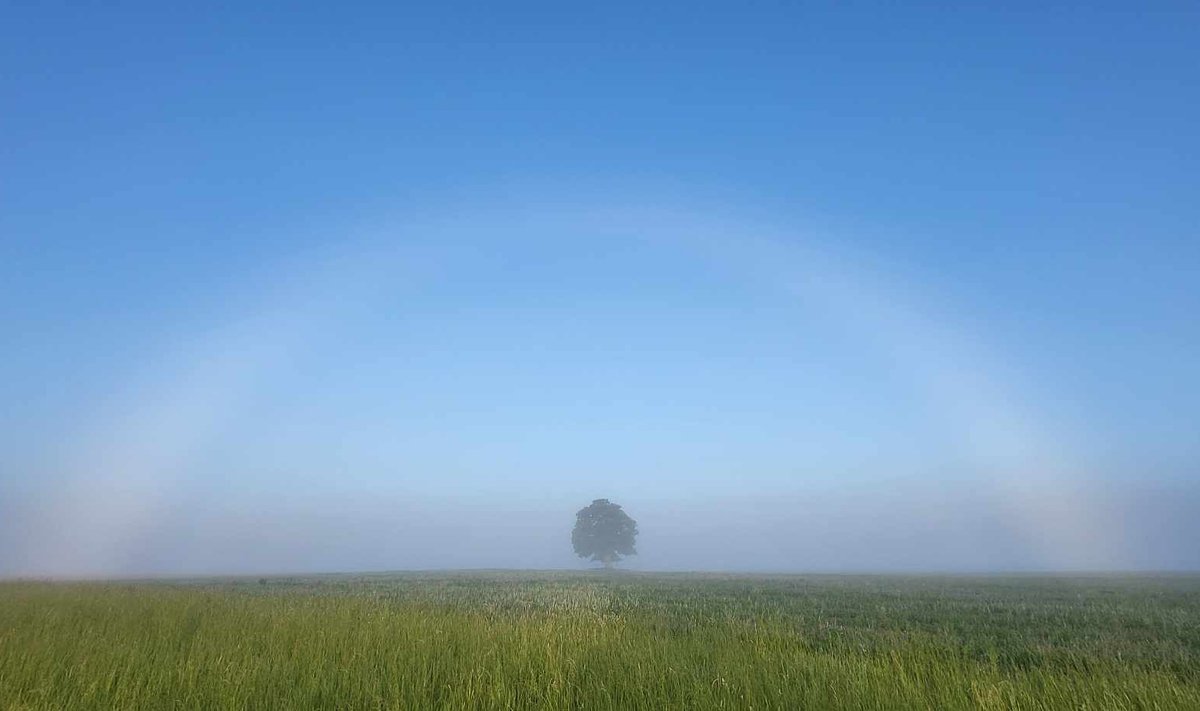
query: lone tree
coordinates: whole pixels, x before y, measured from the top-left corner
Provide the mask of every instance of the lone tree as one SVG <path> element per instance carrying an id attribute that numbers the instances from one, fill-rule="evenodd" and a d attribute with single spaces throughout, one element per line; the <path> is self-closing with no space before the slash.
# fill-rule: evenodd
<path id="1" fill-rule="evenodd" d="M 575 552 L 580 557 L 602 562 L 606 568 L 611 568 L 622 556 L 635 555 L 635 538 L 638 532 L 636 521 L 623 511 L 621 506 L 606 499 L 597 499 L 577 513 L 577 520 L 572 535 L 572 541 Z"/>

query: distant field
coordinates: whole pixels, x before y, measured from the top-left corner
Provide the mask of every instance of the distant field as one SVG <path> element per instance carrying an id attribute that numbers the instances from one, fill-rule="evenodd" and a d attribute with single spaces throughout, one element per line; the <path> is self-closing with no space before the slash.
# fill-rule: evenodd
<path id="1" fill-rule="evenodd" d="M 0 709 L 304 709 L 308 708 L 441 709 L 483 708 L 626 709 L 979 708 L 1000 709 L 1200 709 L 1200 576 L 1088 577 L 709 576 L 561 573 L 460 573 L 118 583 L 0 583 Z"/>

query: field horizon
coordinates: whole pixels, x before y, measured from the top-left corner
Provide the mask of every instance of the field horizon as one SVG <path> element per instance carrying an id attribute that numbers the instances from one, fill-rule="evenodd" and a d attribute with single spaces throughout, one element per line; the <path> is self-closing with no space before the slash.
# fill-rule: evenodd
<path id="1" fill-rule="evenodd" d="M 320 570 L 148 573 L 80 575 L 30 574 L 0 575 L 0 584 L 26 582 L 77 583 L 138 583 L 202 581 L 226 581 L 291 578 L 325 579 L 329 578 L 406 576 L 523 575 L 551 574 L 556 575 L 581 574 L 678 577 L 687 576 L 700 578 L 709 577 L 783 578 L 796 577 L 907 577 L 982 578 L 1026 578 L 1200 577 L 1200 569 L 926 569 L 915 570 L 863 569 L 801 569 L 793 570 L 769 569 L 652 569 L 617 567 L 610 569 L 599 567 L 467 567 L 445 568 L 393 568 L 350 570 Z"/>
<path id="2" fill-rule="evenodd" d="M 457 708 L 568 709 L 582 708 L 1185 709 L 1200 707 L 1200 574 L 1011 574 L 1007 575 L 662 573 L 599 570 L 421 571 L 103 581 L 7 581 L 0 584 L 0 707 L 25 709 L 176 708 Z"/>

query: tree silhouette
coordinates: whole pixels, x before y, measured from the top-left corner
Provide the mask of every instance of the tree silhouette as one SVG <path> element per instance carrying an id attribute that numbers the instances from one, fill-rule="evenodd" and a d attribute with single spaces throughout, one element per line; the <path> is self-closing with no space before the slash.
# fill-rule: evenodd
<path id="1" fill-rule="evenodd" d="M 635 545 L 635 538 L 637 534 L 637 523 L 623 511 L 621 506 L 606 499 L 596 499 L 588 506 L 577 512 L 577 519 L 572 535 L 572 541 L 575 552 L 580 557 L 602 562 L 606 568 L 612 568 L 613 564 L 624 556 L 636 554 Z"/>

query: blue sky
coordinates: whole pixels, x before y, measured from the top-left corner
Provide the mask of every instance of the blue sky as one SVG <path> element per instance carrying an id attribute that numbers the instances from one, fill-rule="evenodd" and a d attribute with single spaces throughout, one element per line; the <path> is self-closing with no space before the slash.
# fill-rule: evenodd
<path id="1" fill-rule="evenodd" d="M 1200 268 L 1198 11 L 1190 4 L 1044 9 L 703 5 L 335 6 L 319 4 L 272 8 L 6 6 L 0 15 L 0 401 L 0 574 L 153 572 L 577 564 L 562 543 L 574 509 L 601 495 L 620 501 L 643 523 L 643 566 L 808 569 L 1195 568 L 1200 498 Z"/>

